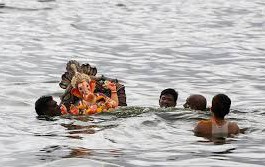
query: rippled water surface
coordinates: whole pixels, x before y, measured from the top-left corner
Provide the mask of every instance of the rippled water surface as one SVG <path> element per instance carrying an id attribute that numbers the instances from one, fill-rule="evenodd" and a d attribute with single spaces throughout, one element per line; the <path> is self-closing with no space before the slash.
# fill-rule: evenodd
<path id="1" fill-rule="evenodd" d="M 0 0 L 0 89 L 0 121 L 1 128 L 0 139 L 1 156 L 0 165 L 6 166 L 168 166 L 264 166 L 265 148 L 265 125 L 264 89 L 265 76 L 265 2 L 261 0 L 204 0 L 133 0 L 129 1 L 89 0 L 84 1 L 78 0 Z M 90 117 L 58 118 L 48 121 L 35 119 L 34 102 L 42 95 L 53 95 L 59 102 L 59 96 L 63 91 L 58 85 L 61 75 L 65 70 L 65 64 L 71 59 L 97 66 L 99 74 L 120 79 L 126 86 L 127 102 L 129 107 L 122 108 L 111 114 L 98 115 Z M 220 145 L 206 139 L 194 136 L 192 130 L 196 122 L 202 118 L 208 118 L 210 114 L 183 110 L 182 105 L 187 97 L 195 93 L 203 94 L 207 99 L 209 107 L 214 94 L 225 93 L 232 99 L 232 110 L 228 117 L 237 122 L 242 129 L 247 129 L 245 133 L 233 138 L 228 138 Z M 161 91 L 168 87 L 172 87 L 179 91 L 177 110 L 158 110 L 158 99 Z"/>

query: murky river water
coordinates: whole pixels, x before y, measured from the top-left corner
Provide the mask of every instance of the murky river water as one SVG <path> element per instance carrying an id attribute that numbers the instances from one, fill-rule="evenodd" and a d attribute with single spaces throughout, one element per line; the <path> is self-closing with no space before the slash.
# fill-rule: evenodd
<path id="1" fill-rule="evenodd" d="M 0 165 L 5 166 L 196 166 L 264 166 L 265 148 L 265 105 L 265 82 L 265 2 L 261 0 L 204 0 L 133 0 L 129 1 L 121 0 L 88 0 L 84 1 L 78 0 L 0 0 L 0 104 L 0 149 Z M 126 86 L 128 107 L 120 109 L 113 114 L 74 118 L 56 118 L 52 121 L 37 120 L 33 104 L 39 96 L 49 94 L 55 96 L 59 102 L 59 96 L 63 91 L 58 84 L 67 62 L 72 59 L 97 66 L 99 74 L 120 79 Z M 187 96 L 196 93 L 205 95 L 210 106 L 212 96 L 218 93 L 226 93 L 232 100 L 232 110 L 228 117 L 237 122 L 241 128 L 247 128 L 246 134 L 241 134 L 235 138 L 227 139 L 224 144 L 217 145 L 206 139 L 194 136 L 192 130 L 196 122 L 201 118 L 208 118 L 209 114 L 183 110 L 182 106 Z M 172 87 L 179 91 L 177 110 L 157 110 L 160 91 L 168 87 Z"/>

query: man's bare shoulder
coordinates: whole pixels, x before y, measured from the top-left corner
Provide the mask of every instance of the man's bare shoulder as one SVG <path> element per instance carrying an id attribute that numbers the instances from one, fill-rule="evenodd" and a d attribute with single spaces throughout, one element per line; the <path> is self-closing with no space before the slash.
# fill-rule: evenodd
<path id="1" fill-rule="evenodd" d="M 212 125 L 211 120 L 201 120 L 203 121 L 199 121 L 195 127 L 194 130 L 195 135 L 201 136 L 202 135 L 207 135 L 211 134 L 211 126 L 212 128 L 211 123 Z"/>
<path id="2" fill-rule="evenodd" d="M 240 129 L 236 122 L 229 122 L 229 127 L 228 125 L 229 133 L 230 134 L 236 134 L 240 133 Z"/>

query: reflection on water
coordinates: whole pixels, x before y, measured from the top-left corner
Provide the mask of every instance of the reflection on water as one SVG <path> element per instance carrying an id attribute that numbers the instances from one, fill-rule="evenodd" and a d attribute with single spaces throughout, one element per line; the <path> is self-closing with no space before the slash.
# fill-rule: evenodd
<path id="1" fill-rule="evenodd" d="M 229 136 L 229 138 L 225 137 L 221 137 L 207 136 L 199 136 L 198 134 L 198 137 L 202 137 L 206 139 L 207 140 L 200 140 L 197 142 L 207 142 L 205 143 L 209 142 L 212 143 L 216 145 L 230 144 L 233 142 L 231 141 L 236 141 L 236 138 L 238 136 Z M 234 137 L 235 139 L 233 139 Z"/>
<path id="2" fill-rule="evenodd" d="M 147 0 L 143 1 L 111 1 L 107 0 L 97 1 L 88 0 L 84 1 L 73 0 L 69 1 L 45 0 L 0 0 L 0 89 L 0 118 L 1 131 L 0 136 L 1 166 L 152 166 L 264 166 L 265 149 L 264 122 L 265 111 L 264 106 L 265 59 L 264 2 L 260 0 L 242 0 L 238 1 L 212 0 L 200 1 L 196 0 L 182 1 Z M 106 113 L 89 117 L 63 117 L 36 119 L 34 103 L 41 95 L 53 95 L 59 102 L 59 96 L 63 93 L 58 84 L 66 63 L 71 59 L 97 66 L 98 74 L 125 81 L 128 108 L 122 108 L 113 113 Z M 237 122 L 244 133 L 221 141 L 194 136 L 192 129 L 198 120 L 209 118 L 210 112 L 195 112 L 182 109 L 182 105 L 190 94 L 204 94 L 209 105 L 213 96 L 218 93 L 226 93 L 232 100 L 232 109 L 229 119 Z M 157 109 L 160 92 L 167 87 L 175 88 L 179 93 L 177 109 Z"/>
<path id="3" fill-rule="evenodd" d="M 99 150 L 101 149 L 96 150 L 79 147 L 77 148 L 70 148 L 67 146 L 54 145 L 54 146 L 47 147 L 40 150 L 37 156 L 40 160 L 51 161 L 62 158 L 93 158 L 98 159 L 95 157 L 100 157 L 104 158 L 105 157 L 118 157 L 122 155 L 123 153 L 122 154 L 121 150 Z"/>
<path id="4" fill-rule="evenodd" d="M 40 160 L 45 160 L 45 161 L 49 160 L 50 161 L 62 158 L 75 158 L 79 157 L 79 158 L 88 156 L 92 155 L 92 151 L 88 149 L 82 148 L 70 148 L 66 146 L 55 145 L 53 146 L 46 147 L 42 149 L 41 149 L 38 155 L 36 156 L 38 156 Z"/>

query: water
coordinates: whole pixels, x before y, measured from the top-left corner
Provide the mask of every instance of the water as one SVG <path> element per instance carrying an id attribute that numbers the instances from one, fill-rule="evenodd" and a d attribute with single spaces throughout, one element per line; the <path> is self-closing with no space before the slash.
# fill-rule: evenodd
<path id="1" fill-rule="evenodd" d="M 0 123 L 1 127 L 0 134 L 0 165 L 5 166 L 172 166 L 264 166 L 265 149 L 264 120 L 265 116 L 264 99 L 265 90 L 263 86 L 265 68 L 265 41 L 264 20 L 265 3 L 261 0 L 246 1 L 200 0 L 176 1 L 172 0 L 118 1 L 39 0 L 2 0 L 0 7 L 0 86 L 1 90 L 0 101 Z M 49 94 L 55 96 L 59 102 L 59 96 L 63 91 L 58 84 L 66 62 L 71 59 L 97 66 L 99 74 L 120 79 L 126 86 L 128 108 L 122 108 L 114 114 L 75 118 L 56 118 L 52 121 L 38 120 L 34 110 L 34 103 L 39 96 Z M 183 110 L 182 106 L 189 94 L 202 93 L 207 99 L 209 107 L 214 94 L 225 93 L 232 99 L 232 110 L 228 117 L 237 122 L 242 129 L 247 128 L 246 132 L 235 138 L 227 138 L 223 144 L 217 144 L 207 139 L 194 136 L 192 130 L 196 122 L 202 118 L 208 118 L 209 114 Z M 172 87 L 179 91 L 177 110 L 157 110 L 160 91 L 168 87 Z"/>

